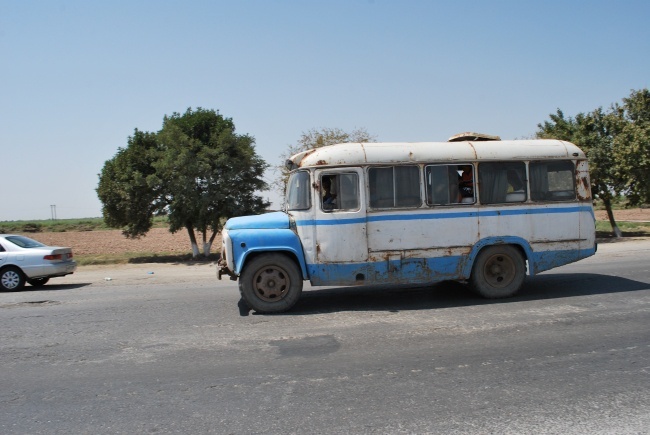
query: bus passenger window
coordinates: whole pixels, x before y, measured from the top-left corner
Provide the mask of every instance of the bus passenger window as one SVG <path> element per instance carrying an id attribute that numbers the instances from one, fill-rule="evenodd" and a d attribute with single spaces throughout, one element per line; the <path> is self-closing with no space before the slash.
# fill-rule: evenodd
<path id="1" fill-rule="evenodd" d="M 527 192 L 525 172 L 525 164 L 522 162 L 491 162 L 479 164 L 480 201 L 484 204 L 504 203 L 517 202 L 524 202 L 527 197 Z"/>
<path id="2" fill-rule="evenodd" d="M 466 204 L 474 203 L 474 184 L 473 169 L 472 165 L 430 165 L 425 168 L 425 173 L 427 196 L 427 203 L 431 205 Z"/>
<path id="3" fill-rule="evenodd" d="M 420 172 L 418 166 L 398 166 L 392 167 L 370 168 L 368 172 L 370 201 L 370 207 L 377 208 L 416 207 L 420 206 L 422 202 L 420 195 Z"/>
<path id="4" fill-rule="evenodd" d="M 570 201 L 576 199 L 575 186 L 575 168 L 572 161 L 550 161 L 546 162 L 530 162 L 531 198 L 534 201 Z"/>
<path id="5" fill-rule="evenodd" d="M 325 211 L 351 211 L 358 210 L 360 201 L 358 184 L 358 175 L 355 173 L 339 173 L 333 174 L 322 175 L 321 182 L 321 191 L 322 209 Z"/>

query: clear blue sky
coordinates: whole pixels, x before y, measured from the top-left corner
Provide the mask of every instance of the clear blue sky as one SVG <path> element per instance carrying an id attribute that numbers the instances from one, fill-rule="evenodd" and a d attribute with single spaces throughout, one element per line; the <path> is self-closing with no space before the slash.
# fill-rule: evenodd
<path id="1" fill-rule="evenodd" d="M 308 128 L 335 127 L 347 130 L 363 126 L 381 141 L 437 141 L 463 131 L 480 131 L 509 139 L 527 137 L 558 107 L 570 115 L 618 102 L 632 90 L 650 86 L 650 1 L 416 1 L 370 0 L 302 1 L 276 0 L 240 1 L 0 0 L 0 220 L 48 219 L 55 203 L 58 218 L 100 217 L 101 205 L 95 194 L 100 169 L 135 130 L 159 131 L 164 115 L 199 107 L 218 110 L 235 121 L 238 132 L 255 136 L 257 152 L 271 164 L 279 164 L 279 155 Z"/>

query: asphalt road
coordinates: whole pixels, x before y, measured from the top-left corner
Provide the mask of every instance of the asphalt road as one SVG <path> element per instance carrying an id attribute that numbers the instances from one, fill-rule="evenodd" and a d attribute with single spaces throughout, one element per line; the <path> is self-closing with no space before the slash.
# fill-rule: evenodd
<path id="1" fill-rule="evenodd" d="M 650 433 L 650 241 L 639 241 L 602 245 L 596 257 L 530 278 L 520 296 L 509 300 L 487 301 L 472 296 L 463 286 L 451 283 L 412 288 L 342 288 L 308 289 L 292 312 L 280 315 L 255 315 L 239 306 L 235 282 L 215 280 L 213 267 L 202 267 L 174 278 L 169 271 L 144 272 L 144 268 L 108 281 L 96 277 L 109 271 L 81 272 L 38 290 L 0 294 L 0 433 L 54 434 L 59 433 L 237 433 L 484 433 Z"/>

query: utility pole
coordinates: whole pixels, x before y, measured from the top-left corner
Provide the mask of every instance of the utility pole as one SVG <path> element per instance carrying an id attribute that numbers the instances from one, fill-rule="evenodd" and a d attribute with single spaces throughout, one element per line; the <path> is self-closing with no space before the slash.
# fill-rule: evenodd
<path id="1" fill-rule="evenodd" d="M 52 220 L 55 221 L 57 220 L 56 211 L 56 205 L 50 205 L 51 211 Z"/>

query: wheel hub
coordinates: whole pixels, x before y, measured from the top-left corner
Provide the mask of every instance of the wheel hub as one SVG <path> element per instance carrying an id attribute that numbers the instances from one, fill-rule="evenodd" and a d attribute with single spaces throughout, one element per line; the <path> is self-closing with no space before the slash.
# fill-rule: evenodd
<path id="1" fill-rule="evenodd" d="M 276 266 L 263 269 L 257 272 L 254 277 L 254 287 L 257 294 L 260 299 L 271 302 L 281 299 L 286 295 L 290 287 L 290 281 L 288 273 L 281 268 Z"/>
<path id="2" fill-rule="evenodd" d="M 3 286 L 8 289 L 13 289 L 17 287 L 20 281 L 20 279 L 18 275 L 14 272 L 10 271 L 3 274 L 2 277 L 1 281 Z"/>
<path id="3" fill-rule="evenodd" d="M 514 280 L 516 267 L 512 259 L 507 256 L 502 255 L 494 255 L 487 260 L 485 267 L 485 276 L 488 283 L 494 287 L 504 287 L 510 284 Z"/>

